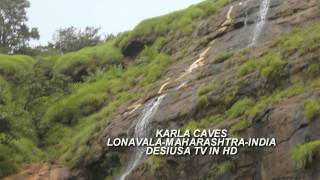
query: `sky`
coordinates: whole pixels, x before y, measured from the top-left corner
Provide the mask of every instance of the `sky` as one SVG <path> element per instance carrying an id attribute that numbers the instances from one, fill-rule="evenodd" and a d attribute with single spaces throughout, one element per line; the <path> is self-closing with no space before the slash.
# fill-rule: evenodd
<path id="1" fill-rule="evenodd" d="M 35 45 L 41 44 L 46 45 L 48 41 L 51 41 L 54 33 L 57 29 L 72 26 L 79 28 L 83 28 L 89 26 L 101 27 L 101 32 L 105 34 L 109 34 L 111 33 L 116 34 L 124 31 L 133 29 L 138 23 L 145 19 L 165 14 L 177 10 L 185 8 L 193 4 L 200 2 L 200 0 L 28 0 L 31 2 L 31 6 L 28 10 L 28 15 L 29 19 L 28 24 L 32 27 L 38 27 L 41 37 L 39 41 L 33 41 L 32 44 Z"/>

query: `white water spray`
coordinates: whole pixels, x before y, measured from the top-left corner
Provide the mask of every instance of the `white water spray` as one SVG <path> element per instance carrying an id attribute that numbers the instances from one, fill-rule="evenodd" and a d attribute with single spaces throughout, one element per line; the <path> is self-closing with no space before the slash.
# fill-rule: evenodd
<path id="1" fill-rule="evenodd" d="M 260 8 L 258 20 L 257 19 L 256 25 L 254 30 L 252 39 L 250 44 L 249 47 L 251 47 L 255 46 L 258 39 L 259 38 L 264 26 L 266 22 L 271 0 L 262 0 L 261 5 L 260 3 Z"/>
<path id="2" fill-rule="evenodd" d="M 152 120 L 160 105 L 163 99 L 165 98 L 166 94 L 165 94 L 151 100 L 144 108 L 141 115 L 140 116 L 134 130 L 134 138 L 146 138 L 150 136 L 150 127 Z M 125 180 L 128 175 L 138 166 L 145 155 L 146 148 L 140 147 L 142 148 L 135 148 L 135 149 L 127 167 L 126 171 L 121 175 L 120 180 Z"/>

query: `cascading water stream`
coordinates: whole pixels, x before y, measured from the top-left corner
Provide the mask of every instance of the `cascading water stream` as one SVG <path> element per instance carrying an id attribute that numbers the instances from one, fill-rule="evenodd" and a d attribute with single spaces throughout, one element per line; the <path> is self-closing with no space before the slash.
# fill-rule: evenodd
<path id="1" fill-rule="evenodd" d="M 165 94 L 151 100 L 144 108 L 142 112 L 134 129 L 134 138 L 148 138 L 150 135 L 150 126 L 153 118 L 159 107 L 159 106 L 166 95 Z M 128 175 L 138 166 L 145 155 L 146 148 L 135 148 L 132 156 L 130 160 L 127 168 L 125 172 L 121 175 L 120 180 L 125 180 Z"/>
<path id="2" fill-rule="evenodd" d="M 166 94 L 163 94 L 153 99 L 148 103 L 146 105 L 143 109 L 142 113 L 138 119 L 138 121 L 134 129 L 134 138 L 147 138 L 151 136 L 150 133 L 150 126 L 152 122 L 153 118 L 157 111 L 162 101 L 166 96 Z M 119 180 L 125 180 L 128 175 L 138 166 L 143 159 L 145 155 L 146 148 L 140 147 L 142 148 L 135 148 L 132 155 L 127 167 L 125 171 L 119 178 Z M 201 53 L 198 59 L 193 63 L 190 66 L 185 73 L 183 73 L 180 77 L 175 80 L 179 81 L 184 77 L 192 72 L 196 69 L 204 65 L 204 61 L 205 57 L 211 48 L 215 41 L 211 41 L 213 42 L 210 42 L 209 47 Z M 164 84 L 163 84 L 157 94 L 161 94 L 165 88 L 171 82 L 169 77 Z M 174 90 L 178 90 L 186 86 L 189 81 L 185 80 Z M 130 113 L 131 113 L 136 110 L 139 106 L 140 104 L 136 105 L 134 105 L 133 108 Z M 233 7 L 232 7 L 228 14 L 229 18 L 231 14 Z"/>
<path id="3" fill-rule="evenodd" d="M 264 26 L 266 22 L 271 0 L 262 0 L 260 6 L 259 16 L 255 27 L 253 32 L 253 36 L 250 45 L 249 43 L 249 47 L 252 47 L 256 45 L 258 38 L 259 38 Z"/>

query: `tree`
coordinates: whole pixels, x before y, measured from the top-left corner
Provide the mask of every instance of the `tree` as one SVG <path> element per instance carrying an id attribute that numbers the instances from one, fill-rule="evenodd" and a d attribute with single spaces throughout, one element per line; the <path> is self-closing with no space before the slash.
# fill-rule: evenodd
<path id="1" fill-rule="evenodd" d="M 0 0 L 0 51 L 9 52 L 15 52 L 22 48 L 28 47 L 28 41 L 31 39 L 39 39 L 39 33 L 37 28 L 30 28 L 25 24 L 28 20 L 26 13 L 26 9 L 30 7 L 30 4 L 28 0 Z"/>
<path id="2" fill-rule="evenodd" d="M 82 48 L 90 46 L 94 46 L 101 42 L 101 37 L 99 34 L 100 28 L 90 27 L 86 27 L 83 31 L 72 26 L 71 27 L 59 29 L 54 35 L 53 40 L 54 47 L 61 52 L 67 52 L 80 50 Z"/>

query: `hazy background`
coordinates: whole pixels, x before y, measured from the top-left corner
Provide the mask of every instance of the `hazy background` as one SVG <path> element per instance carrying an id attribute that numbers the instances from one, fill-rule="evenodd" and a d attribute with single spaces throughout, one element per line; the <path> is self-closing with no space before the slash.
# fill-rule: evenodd
<path id="1" fill-rule="evenodd" d="M 105 34 L 109 34 L 111 33 L 116 34 L 123 31 L 132 29 L 136 25 L 142 20 L 148 18 L 165 14 L 169 12 L 185 8 L 193 4 L 200 2 L 200 0 L 30 0 L 32 6 L 28 9 L 29 25 L 39 28 L 41 38 L 40 41 L 32 42 L 33 45 L 37 45 L 40 43 L 44 45 L 52 39 L 52 35 L 57 29 L 65 27 L 74 26 L 78 28 L 82 28 L 89 26 L 102 27 L 101 32 Z"/>

